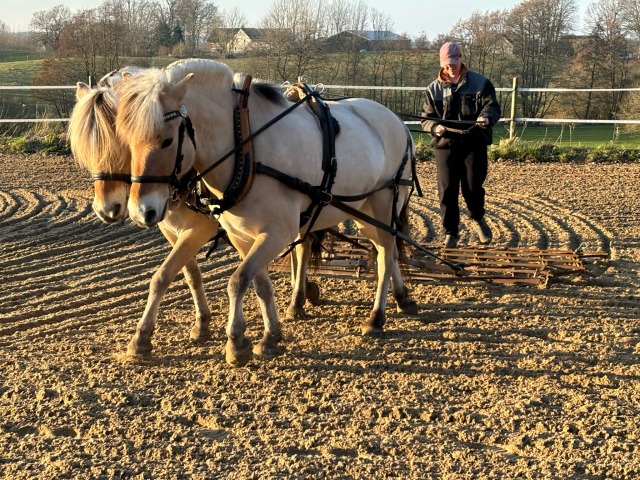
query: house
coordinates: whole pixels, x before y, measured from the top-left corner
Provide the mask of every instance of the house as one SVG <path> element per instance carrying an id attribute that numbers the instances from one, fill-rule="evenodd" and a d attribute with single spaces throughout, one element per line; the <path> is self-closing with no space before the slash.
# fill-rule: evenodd
<path id="1" fill-rule="evenodd" d="M 404 36 L 389 31 L 375 30 L 366 30 L 362 31 L 346 30 L 325 39 L 325 45 L 328 51 L 343 51 L 356 49 L 361 51 L 392 50 L 402 50 L 411 48 L 411 40 Z"/>
<path id="2" fill-rule="evenodd" d="M 227 56 L 243 55 L 249 53 L 259 53 L 268 50 L 271 42 L 275 39 L 289 34 L 289 29 L 273 29 L 251 28 L 242 27 L 240 28 L 220 28 L 214 29 L 209 37 L 212 50 L 222 53 Z"/>

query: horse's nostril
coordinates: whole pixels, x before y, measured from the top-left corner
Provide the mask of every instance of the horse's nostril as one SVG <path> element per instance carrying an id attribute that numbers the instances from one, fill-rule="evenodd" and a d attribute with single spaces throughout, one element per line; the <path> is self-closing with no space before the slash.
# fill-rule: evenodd
<path id="1" fill-rule="evenodd" d="M 122 210 L 122 205 L 118 203 L 116 204 L 114 204 L 112 208 L 111 215 L 114 218 L 120 217 L 119 216 Z"/>
<path id="2" fill-rule="evenodd" d="M 151 223 L 155 220 L 156 216 L 156 211 L 153 209 L 149 209 L 151 210 L 147 210 L 144 214 L 144 218 L 146 223 Z"/>

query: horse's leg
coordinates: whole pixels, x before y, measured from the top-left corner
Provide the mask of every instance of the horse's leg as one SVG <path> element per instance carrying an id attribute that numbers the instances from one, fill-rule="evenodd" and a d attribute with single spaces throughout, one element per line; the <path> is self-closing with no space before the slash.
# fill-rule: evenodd
<path id="1" fill-rule="evenodd" d="M 229 307 L 229 315 L 226 332 L 228 338 L 226 346 L 226 361 L 232 366 L 245 366 L 252 357 L 252 343 L 245 335 L 246 325 L 243 313 L 243 300 L 247 290 L 257 273 L 265 268 L 268 263 L 279 253 L 283 245 L 287 244 L 287 240 L 276 234 L 271 235 L 265 232 L 257 236 L 246 256 L 242 253 L 247 249 L 236 238 L 229 237 L 244 258 L 235 272 L 231 275 L 228 285 Z M 279 322 L 276 314 L 271 327 L 275 331 L 279 331 Z M 257 288 L 264 288 L 263 284 Z"/>
<path id="2" fill-rule="evenodd" d="M 417 304 L 409 295 L 409 291 L 404 282 L 399 262 L 397 242 L 394 246 L 394 260 L 391 275 L 392 294 L 396 302 L 396 312 L 403 313 L 410 315 L 417 315 L 419 312 Z"/>
<path id="3" fill-rule="evenodd" d="M 265 356 L 273 356 L 277 354 L 277 343 L 282 340 L 282 332 L 279 323 L 272 285 L 267 268 L 263 268 L 257 272 L 254 278 L 253 283 L 262 313 L 264 324 L 264 332 L 263 337 L 257 346 L 253 350 L 254 354 Z"/>
<path id="4" fill-rule="evenodd" d="M 386 315 L 385 311 L 390 281 L 390 274 L 393 269 L 393 237 L 386 235 L 388 238 L 385 240 L 383 236 L 379 239 L 371 238 L 372 242 L 377 250 L 377 269 L 378 281 L 375 301 L 367 323 L 363 324 L 362 331 L 364 335 L 376 335 L 382 333 L 384 325 L 386 321 Z"/>
<path id="5" fill-rule="evenodd" d="M 304 318 L 305 314 L 304 306 L 306 298 L 307 274 L 307 269 L 311 256 L 312 251 L 311 242 L 311 237 L 307 237 L 301 244 L 297 245 L 294 252 L 292 252 L 292 256 L 295 255 L 295 270 L 292 270 L 292 283 L 293 289 L 291 301 L 286 312 L 286 319 L 290 320 Z"/>
<path id="6" fill-rule="evenodd" d="M 160 303 L 170 284 L 183 266 L 191 264 L 185 271 L 187 283 L 192 290 L 192 294 L 196 302 L 196 324 L 192 330 L 191 337 L 195 333 L 198 339 L 203 339 L 208 333 L 211 314 L 206 299 L 198 267 L 194 259 L 195 255 L 210 237 L 209 227 L 197 231 L 196 233 L 176 235 L 160 225 L 161 231 L 173 246 L 172 250 L 159 268 L 154 274 L 149 286 L 149 293 L 145 310 L 141 319 L 138 323 L 135 334 L 128 345 L 127 352 L 132 355 L 148 355 L 152 350 L 151 338 L 154 332 Z"/>
<path id="7" fill-rule="evenodd" d="M 190 339 L 197 343 L 206 341 L 210 339 L 212 335 L 210 326 L 212 317 L 203 285 L 201 272 L 194 257 L 188 262 L 182 270 L 184 275 L 185 281 L 191 292 L 194 301 L 195 309 L 195 321 L 190 331 Z"/>

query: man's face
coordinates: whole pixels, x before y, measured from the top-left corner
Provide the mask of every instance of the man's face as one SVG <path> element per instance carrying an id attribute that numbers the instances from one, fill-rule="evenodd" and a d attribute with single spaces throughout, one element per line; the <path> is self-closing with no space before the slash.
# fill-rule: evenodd
<path id="1" fill-rule="evenodd" d="M 459 62 L 455 64 L 447 64 L 443 67 L 445 72 L 448 76 L 455 77 L 459 76 L 461 69 L 461 63 Z"/>

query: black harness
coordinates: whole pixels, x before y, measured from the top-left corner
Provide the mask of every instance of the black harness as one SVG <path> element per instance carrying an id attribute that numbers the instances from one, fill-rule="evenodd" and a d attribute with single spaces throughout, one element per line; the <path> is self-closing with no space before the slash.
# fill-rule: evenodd
<path id="1" fill-rule="evenodd" d="M 236 205 L 250 189 L 254 174 L 267 175 L 308 196 L 311 200 L 309 207 L 301 214 L 300 227 L 310 222 L 303 239 L 291 244 L 285 255 L 307 236 L 324 206 L 330 205 L 343 211 L 351 216 L 400 238 L 426 254 L 438 259 L 458 273 L 462 271 L 461 267 L 437 256 L 401 231 L 397 207 L 400 186 L 412 187 L 409 197 L 415 188 L 418 195 L 423 196 L 415 170 L 415 156 L 411 151 L 412 140 L 409 130 L 405 128 L 407 136 L 407 145 L 400 165 L 394 177 L 372 191 L 356 195 L 333 195 L 331 191 L 337 170 L 337 161 L 335 155 L 335 140 L 337 125 L 330 113 L 329 108 L 317 92 L 304 85 L 305 95 L 289 107 L 254 132 L 250 132 L 247 109 L 251 78 L 247 75 L 242 89 L 232 88 L 240 96 L 234 112 L 234 129 L 235 147 L 202 172 L 179 179 L 183 159 L 182 148 L 185 130 L 196 148 L 195 133 L 185 107 L 165 114 L 163 118 L 167 122 L 179 116 L 182 118 L 178 139 L 179 143 L 174 170 L 170 176 L 132 176 L 130 180 L 135 183 L 168 183 L 178 192 L 186 191 L 197 200 L 190 207 L 200 212 L 217 216 Z M 323 178 L 320 185 L 316 186 L 253 160 L 252 139 L 305 103 L 309 103 L 320 123 L 323 134 Z M 196 193 L 197 186 L 204 176 L 235 154 L 236 161 L 231 181 L 221 199 L 207 199 Z M 394 189 L 394 198 L 391 222 L 387 224 L 346 204 L 362 200 L 373 194 L 387 188 Z M 411 161 L 412 179 L 403 179 L 402 174 L 408 161 Z"/>
<path id="2" fill-rule="evenodd" d="M 97 181 L 118 181 L 126 183 L 131 185 L 131 177 L 129 174 L 106 172 L 98 172 L 92 175 L 92 180 Z"/>

